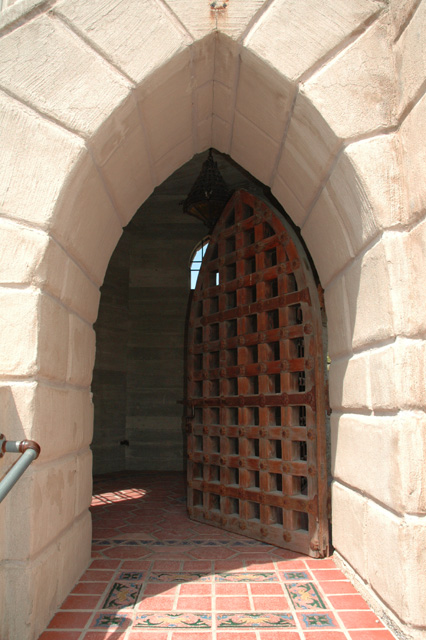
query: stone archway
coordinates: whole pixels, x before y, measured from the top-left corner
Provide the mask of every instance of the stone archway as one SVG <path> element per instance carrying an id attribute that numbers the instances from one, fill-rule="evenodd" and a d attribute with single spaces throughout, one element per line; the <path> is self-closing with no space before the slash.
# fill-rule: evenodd
<path id="1" fill-rule="evenodd" d="M 0 633 L 6 637 L 35 638 L 88 561 L 90 545 L 89 513 L 92 415 L 90 385 L 94 354 L 93 322 L 96 318 L 100 283 L 121 230 L 155 186 L 197 152 L 211 146 L 225 152 L 270 188 L 301 230 L 324 286 L 329 325 L 334 446 L 333 518 L 336 550 L 397 622 L 415 630 L 425 626 L 424 571 L 411 570 L 424 544 L 424 484 L 418 452 L 424 449 L 424 402 L 421 383 L 424 364 L 424 319 L 419 311 L 424 294 L 417 276 L 425 260 L 424 192 L 415 175 L 424 165 L 424 152 L 417 147 L 418 131 L 424 129 L 424 72 L 415 38 L 425 21 L 426 3 L 361 0 L 331 8 L 297 2 L 230 2 L 224 14 L 213 13 L 206 1 L 189 10 L 185 1 L 116 4 L 107 11 L 103 2 L 32 3 L 9 8 L 2 19 L 0 94 L 4 135 L 1 204 L 2 253 L 0 367 L 2 378 L 2 409 L 9 438 L 33 437 L 42 444 L 42 454 L 1 510 L 7 526 L 2 532 L 3 566 L 0 591 L 8 612 Z M 400 572 L 402 585 L 395 585 L 394 571 Z M 378 369 L 383 384 L 375 384 Z"/>

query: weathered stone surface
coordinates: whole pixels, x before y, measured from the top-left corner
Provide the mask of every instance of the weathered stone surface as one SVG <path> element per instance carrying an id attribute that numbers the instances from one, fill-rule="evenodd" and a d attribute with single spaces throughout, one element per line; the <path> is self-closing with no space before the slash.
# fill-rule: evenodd
<path id="1" fill-rule="evenodd" d="M 67 374 L 67 364 L 68 360 L 71 356 L 69 342 L 68 338 L 70 329 L 69 317 L 66 309 L 55 300 L 47 295 L 43 294 L 39 296 L 38 309 L 38 370 L 41 376 L 57 381 L 64 382 Z"/>
<path id="2" fill-rule="evenodd" d="M 344 277 L 347 294 L 353 347 L 358 348 L 391 338 L 394 334 L 391 293 L 389 274 L 383 241 L 379 241 L 363 255 L 355 260 L 345 273 Z"/>
<path id="3" fill-rule="evenodd" d="M 392 294 L 395 328 L 397 334 L 413 337 L 425 335 L 426 329 L 426 317 L 424 313 L 426 293 L 422 277 L 417 276 L 426 270 L 426 220 L 406 232 L 387 234 L 385 238 L 386 253 L 391 281 L 393 283 Z"/>
<path id="4" fill-rule="evenodd" d="M 393 56 L 387 37 L 387 22 L 378 22 L 349 47 L 343 53 L 315 74 L 305 83 L 302 91 L 322 115 L 337 137 L 346 139 L 377 132 L 393 124 L 395 120 L 396 93 Z M 349 103 L 351 108 L 346 108 Z"/>
<path id="5" fill-rule="evenodd" d="M 32 289 L 8 289 L 2 288 L 0 292 L 0 306 L 2 310 L 0 320 L 0 370 L 7 376 L 23 376 L 34 375 L 38 368 L 38 294 Z"/>
<path id="6" fill-rule="evenodd" d="M 51 217 L 55 204 L 64 181 L 83 151 L 82 141 L 77 137 L 44 120 L 14 100 L 0 93 L 0 171 L 2 178 L 0 182 L 0 210 L 2 214 L 34 224 L 46 227 Z"/>
<path id="7" fill-rule="evenodd" d="M 423 96 L 414 107 L 402 124 L 400 132 L 402 148 L 402 154 L 404 169 L 404 184 L 406 188 L 408 209 L 407 218 L 407 222 L 414 222 L 422 218 L 424 215 L 426 204 L 426 188 L 425 181 L 418 178 L 423 174 L 423 170 L 426 162 L 426 151 L 425 147 L 422 143 L 422 139 L 426 136 L 426 96 Z"/>
<path id="8" fill-rule="evenodd" d="M 135 81 L 139 83 L 188 44 L 190 39 L 183 29 L 161 3 L 130 0 L 123 2 L 111 2 L 111 0 L 81 1 L 77 3 L 71 0 L 66 0 L 55 7 L 55 11 L 64 16 L 102 51 L 104 55 Z M 154 38 L 157 46 L 151 46 Z"/>
<path id="9" fill-rule="evenodd" d="M 0 43 L 0 57 L 4 62 L 0 71 L 0 83 L 7 89 L 18 95 L 21 99 L 80 133 L 88 135 L 94 132 L 129 91 L 130 85 L 120 74 L 116 72 L 89 47 L 66 28 L 60 21 L 42 15 L 3 37 Z"/>
<path id="10" fill-rule="evenodd" d="M 294 221 L 300 226 L 304 221 L 307 207 L 311 204 L 322 185 L 331 167 L 332 161 L 339 149 L 340 142 L 323 118 L 321 114 L 303 94 L 299 93 L 296 98 L 281 157 L 278 166 L 275 180 L 280 179 L 285 183 L 304 212 L 300 219 Z"/>
<path id="11" fill-rule="evenodd" d="M 98 284 L 102 282 L 106 268 L 112 252 L 121 234 L 121 225 L 97 170 L 89 156 L 85 156 L 70 176 L 66 188 L 62 190 L 60 198 L 58 202 L 52 227 L 52 234 L 88 273 L 92 280 Z"/>
<path id="12" fill-rule="evenodd" d="M 1 244 L 0 255 L 0 282 L 3 284 L 30 284 L 33 280 L 34 269 L 42 260 L 49 239 L 46 233 L 38 230 L 33 230 L 7 219 L 3 218 L 0 221 L 0 240 Z"/>
<path id="13" fill-rule="evenodd" d="M 294 94 L 294 87 L 284 82 L 282 78 L 275 70 L 268 68 L 255 56 L 243 50 L 241 57 L 235 108 L 237 112 L 241 114 L 273 140 L 278 142 L 282 139 L 289 114 Z"/>
<path id="14" fill-rule="evenodd" d="M 330 385 L 330 401 L 332 409 L 358 410 L 368 410 L 371 404 L 370 395 L 370 373 L 368 356 L 363 354 L 359 356 L 353 356 L 347 359 L 332 360 L 330 367 L 329 377 Z"/>
<path id="15" fill-rule="evenodd" d="M 89 386 L 91 381 L 95 355 L 95 334 L 93 328 L 72 313 L 69 317 L 69 340 L 68 353 L 67 382 L 81 386 Z"/>
<path id="16" fill-rule="evenodd" d="M 422 40 L 419 34 L 424 34 L 426 29 L 426 4 L 420 1 L 396 44 L 396 62 L 398 70 L 399 80 L 398 86 L 399 92 L 399 109 L 402 113 L 409 105 L 414 103 L 424 92 L 424 79 L 426 76 L 426 56 Z"/>
<path id="17" fill-rule="evenodd" d="M 278 143 L 271 138 L 255 125 L 237 112 L 235 115 L 232 140 L 231 153 L 232 157 L 244 168 L 249 171 L 252 175 L 265 184 L 269 185 L 271 181 L 272 173 L 279 148 Z"/>
<path id="18" fill-rule="evenodd" d="M 346 294 L 343 277 L 342 275 L 333 281 L 331 285 L 326 288 L 324 293 L 325 297 L 325 304 L 327 316 L 328 340 L 328 351 L 331 359 L 350 353 L 352 345 Z"/>
<path id="19" fill-rule="evenodd" d="M 335 480 L 332 484 L 333 541 L 333 544 L 336 550 L 346 559 L 363 579 L 368 575 L 368 569 L 366 551 L 366 536 L 365 532 L 368 503 L 367 499 L 355 491 L 342 485 Z M 383 540 L 382 535 L 379 539 Z"/>
<path id="20" fill-rule="evenodd" d="M 323 288 L 327 286 L 335 275 L 344 268 L 353 257 L 354 253 L 347 231 L 333 202 L 328 191 L 323 190 L 318 200 L 302 228 L 302 235 L 314 260 Z M 326 252 L 322 247 L 327 247 Z"/>
<path id="21" fill-rule="evenodd" d="M 370 364 L 371 370 L 380 371 L 380 384 L 372 385 L 372 408 L 393 409 L 421 409 L 424 405 L 424 392 L 426 381 L 426 343 L 422 340 L 414 340 L 398 338 L 394 343 L 383 348 L 372 351 L 370 355 Z"/>
<path id="22" fill-rule="evenodd" d="M 407 511 L 414 513 L 424 512 L 425 507 L 426 475 L 423 465 L 418 463 L 425 450 L 424 415 L 404 413 L 403 416 L 386 417 L 350 415 L 333 415 L 331 421 L 332 447 L 332 473 L 335 479 L 353 487 L 355 490 L 368 495 L 389 508 L 402 514 Z"/>
<path id="23" fill-rule="evenodd" d="M 351 36 L 360 32 L 378 11 L 384 7 L 384 2 L 377 3 L 372 0 L 357 0 L 349 3 L 344 0 L 336 0 L 332 5 L 316 0 L 275 0 L 270 6 L 265 15 L 255 25 L 245 40 L 245 45 L 264 59 L 286 77 L 294 81 L 324 60 L 332 56 L 335 49 L 343 47 L 345 43 L 349 44 Z"/>

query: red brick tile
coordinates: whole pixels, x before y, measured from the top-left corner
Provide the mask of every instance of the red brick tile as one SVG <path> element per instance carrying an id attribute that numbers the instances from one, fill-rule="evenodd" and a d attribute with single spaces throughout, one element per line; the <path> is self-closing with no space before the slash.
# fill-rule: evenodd
<path id="1" fill-rule="evenodd" d="M 89 569 L 80 577 L 80 582 L 92 581 L 103 582 L 109 582 L 114 575 L 115 571 L 99 570 L 93 570 Z"/>
<path id="2" fill-rule="evenodd" d="M 80 631 L 56 631 L 52 630 L 52 631 L 47 630 L 40 636 L 38 640 L 79 640 L 81 633 Z"/>
<path id="3" fill-rule="evenodd" d="M 133 558 L 140 558 L 147 555 L 151 553 L 151 551 L 140 546 L 120 546 L 116 547 L 112 547 L 107 549 L 102 553 L 110 558 L 128 559 Z"/>
<path id="4" fill-rule="evenodd" d="M 212 640 L 213 637 L 210 631 L 203 632 L 205 631 L 190 632 L 189 630 L 187 631 L 174 631 L 172 634 L 172 640 Z M 151 640 L 151 634 L 145 636 L 142 640 Z M 133 640 L 131 636 L 130 635 L 130 640 Z"/>
<path id="5" fill-rule="evenodd" d="M 345 634 L 340 631 L 329 630 L 323 629 L 324 630 L 312 631 L 305 631 L 305 640 L 345 640 L 346 638 Z"/>
<path id="6" fill-rule="evenodd" d="M 95 559 L 97 560 L 93 560 L 90 566 L 90 569 L 116 569 L 118 568 L 120 564 L 120 560 L 108 559 Z"/>
<path id="7" fill-rule="evenodd" d="M 250 601 L 248 597 L 238 596 L 220 597 L 216 597 L 216 611 L 251 611 Z"/>
<path id="8" fill-rule="evenodd" d="M 186 571 L 200 571 L 211 572 L 212 568 L 212 561 L 206 560 L 196 560 L 192 561 L 186 560 L 188 561 L 184 561 L 183 570 Z"/>
<path id="9" fill-rule="evenodd" d="M 262 563 L 262 562 L 259 563 L 252 559 L 245 559 L 245 563 L 247 570 L 252 571 L 275 571 L 275 567 L 274 563 L 270 560 L 267 562 Z"/>
<path id="10" fill-rule="evenodd" d="M 212 607 L 212 600 L 210 596 L 183 596 L 178 598 L 177 605 L 177 610 L 188 611 L 188 610 L 195 611 L 210 611 Z"/>
<path id="11" fill-rule="evenodd" d="M 145 585 L 143 593 L 144 597 L 147 596 L 151 596 L 160 594 L 165 595 L 171 595 L 177 592 L 178 585 L 150 583 L 149 583 Z"/>
<path id="12" fill-rule="evenodd" d="M 63 612 L 61 611 L 55 615 L 49 624 L 47 628 L 60 629 L 83 629 L 87 623 L 93 612 Z"/>
<path id="13" fill-rule="evenodd" d="M 256 633 L 248 631 L 236 631 L 232 630 L 234 631 L 229 631 L 217 632 L 217 640 L 256 640 Z"/>
<path id="14" fill-rule="evenodd" d="M 168 631 L 154 631 L 148 630 L 150 631 L 139 631 L 131 632 L 128 636 L 128 640 L 168 640 Z"/>
<path id="15" fill-rule="evenodd" d="M 347 580 L 346 576 L 340 570 L 336 569 L 327 569 L 321 570 L 315 569 L 311 569 L 315 579 L 318 581 L 339 580 Z"/>
<path id="16" fill-rule="evenodd" d="M 235 571 L 240 571 L 244 570 L 244 566 L 240 560 L 233 559 L 231 560 L 216 560 L 214 564 L 214 569 L 216 573 L 220 572 Z"/>
<path id="17" fill-rule="evenodd" d="M 243 583 L 216 583 L 215 588 L 216 595 L 248 595 L 248 585 Z"/>
<path id="18" fill-rule="evenodd" d="M 279 570 L 292 571 L 306 571 L 306 567 L 304 562 L 300 560 L 290 560 L 286 561 L 280 560 L 281 561 L 276 561 L 276 565 Z"/>
<path id="19" fill-rule="evenodd" d="M 212 584 L 200 583 L 189 583 L 187 584 L 182 584 L 180 587 L 180 595 L 192 596 L 197 595 L 212 595 Z"/>
<path id="20" fill-rule="evenodd" d="M 336 564 L 332 558 L 318 559 L 311 558 L 307 557 L 305 561 L 308 567 L 318 569 L 336 569 Z"/>
<path id="21" fill-rule="evenodd" d="M 149 569 L 151 565 L 151 560 L 144 560 L 140 561 L 124 561 L 121 567 L 122 572 L 123 571 L 140 571 Z"/>
<path id="22" fill-rule="evenodd" d="M 100 600 L 99 595 L 69 595 L 66 599 L 61 606 L 61 610 L 92 610 L 96 608 Z"/>
<path id="23" fill-rule="evenodd" d="M 327 595 L 331 594 L 357 594 L 357 592 L 353 585 L 348 581 L 322 581 L 321 584 L 321 589 L 323 593 Z"/>
<path id="24" fill-rule="evenodd" d="M 83 636 L 84 640 L 124 640 L 126 631 L 113 632 L 103 631 L 87 631 L 85 635 Z"/>
<path id="25" fill-rule="evenodd" d="M 288 631 L 276 630 L 266 631 L 260 630 L 260 636 L 261 640 L 299 640 L 300 636 L 297 631 Z"/>
<path id="26" fill-rule="evenodd" d="M 74 588 L 71 593 L 74 594 L 82 594 L 99 595 L 103 594 L 107 587 L 107 584 L 102 582 L 79 582 Z"/>
<path id="27" fill-rule="evenodd" d="M 384 626 L 373 611 L 339 611 L 339 617 L 341 618 L 342 622 L 346 629 L 376 629 L 380 628 L 384 629 Z"/>
<path id="28" fill-rule="evenodd" d="M 352 595 L 353 594 L 345 595 L 332 595 L 328 596 L 328 599 L 334 609 L 339 610 L 369 610 L 369 607 L 362 597 L 358 594 Z"/>
<path id="29" fill-rule="evenodd" d="M 151 597 L 145 598 L 141 601 L 137 607 L 138 610 L 149 611 L 155 611 L 159 610 L 166 611 L 172 611 L 174 602 L 174 596 L 168 596 L 158 595 Z"/>
<path id="30" fill-rule="evenodd" d="M 273 583 L 251 583 L 250 586 L 251 593 L 254 595 L 281 595 L 284 593 L 283 588 L 281 584 Z"/>
<path id="31" fill-rule="evenodd" d="M 153 563 L 153 569 L 155 570 L 174 571 L 179 571 L 181 566 L 181 561 L 177 560 L 159 560 L 155 559 Z"/>
<path id="32" fill-rule="evenodd" d="M 290 610 L 290 606 L 285 596 L 283 595 L 281 596 L 267 596 L 263 597 L 255 596 L 254 595 L 253 600 L 255 611 L 268 611 L 272 610 L 275 611 L 282 610 L 286 611 Z"/>
<path id="33" fill-rule="evenodd" d="M 386 629 L 381 629 L 373 630 L 366 630 L 350 631 L 349 634 L 352 640 L 395 640 L 395 638 L 391 632 Z"/>

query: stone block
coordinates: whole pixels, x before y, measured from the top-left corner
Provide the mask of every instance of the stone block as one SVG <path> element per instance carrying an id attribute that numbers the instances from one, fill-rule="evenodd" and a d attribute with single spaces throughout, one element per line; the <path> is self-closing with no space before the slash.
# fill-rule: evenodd
<path id="1" fill-rule="evenodd" d="M 316 73 L 304 84 L 303 93 L 321 113 L 323 117 L 336 136 L 342 139 L 349 139 L 363 135 L 376 133 L 394 124 L 396 112 L 396 94 L 394 64 L 392 52 L 388 39 L 387 23 L 379 20 L 340 55 Z M 349 103 L 351 108 L 346 108 Z"/>
<path id="2" fill-rule="evenodd" d="M 92 495 L 92 452 L 88 446 L 86 449 L 81 450 L 77 456 L 77 492 L 75 504 L 75 517 L 78 518 L 82 513 L 87 513 L 91 503 Z"/>
<path id="3" fill-rule="evenodd" d="M 344 359 L 332 360 L 329 373 L 330 395 L 330 403 L 333 410 L 345 409 L 363 411 L 368 411 L 371 404 L 370 393 L 370 371 L 368 355 L 362 354 L 359 356 L 354 356 Z"/>
<path id="4" fill-rule="evenodd" d="M 344 277 L 347 294 L 352 336 L 352 344 L 355 349 L 371 344 L 388 340 L 394 336 L 391 290 L 391 286 L 384 245 L 382 240 L 373 245 L 364 255 L 357 258 L 345 272 Z"/>
<path id="5" fill-rule="evenodd" d="M 67 374 L 67 362 L 70 356 L 68 343 L 70 326 L 68 312 L 58 301 L 45 294 L 39 295 L 38 323 L 39 327 L 38 332 L 38 370 L 41 376 L 48 379 L 64 382 Z"/>
<path id="6" fill-rule="evenodd" d="M 347 231 L 327 191 L 323 190 L 319 198 L 303 226 L 301 231 L 316 266 L 323 288 L 327 287 L 334 276 L 338 274 L 353 258 L 354 254 Z M 327 251 L 323 251 L 323 247 L 327 247 Z"/>
<path id="7" fill-rule="evenodd" d="M 279 149 L 279 144 L 260 129 L 236 111 L 234 123 L 231 151 L 231 157 L 256 178 L 268 186 L 271 181 L 272 174 Z"/>
<path id="8" fill-rule="evenodd" d="M 398 71 L 399 111 L 403 112 L 424 93 L 424 80 L 426 76 L 426 56 L 421 36 L 426 31 L 426 6 L 424 2 L 419 2 L 412 13 L 411 18 L 406 24 L 406 27 L 395 45 L 396 63 Z"/>
<path id="9" fill-rule="evenodd" d="M 372 371 L 380 372 L 380 384 L 372 385 L 372 408 L 393 409 L 424 409 L 424 390 L 426 382 L 426 343 L 422 340 L 414 340 L 399 338 L 394 343 L 382 349 L 372 351 L 370 355 L 370 366 Z"/>
<path id="10" fill-rule="evenodd" d="M 350 353 L 352 345 L 347 301 L 343 277 L 341 276 L 334 279 L 332 283 L 324 291 L 327 319 L 328 347 L 329 356 L 333 362 L 333 359 Z"/>
<path id="11" fill-rule="evenodd" d="M 0 255 L 0 282 L 3 284 L 30 284 L 33 280 L 34 267 L 42 261 L 46 248 L 49 239 L 46 233 L 36 230 L 32 230 L 27 227 L 4 218 L 0 219 L 0 240 L 1 244 Z"/>
<path id="12" fill-rule="evenodd" d="M 197 121 L 200 122 L 210 118 L 213 110 L 213 82 L 209 82 L 201 86 L 196 92 L 196 113 Z"/>
<path id="13" fill-rule="evenodd" d="M 423 96 L 415 105 L 402 123 L 400 131 L 404 169 L 404 181 L 407 195 L 408 213 L 408 217 L 407 222 L 413 222 L 422 218 L 424 215 L 426 203 L 426 186 L 424 180 L 419 180 L 426 162 L 426 149 L 422 144 L 422 140 L 426 134 L 426 96 Z"/>
<path id="14" fill-rule="evenodd" d="M 282 139 L 292 103 L 295 91 L 294 87 L 288 83 L 274 70 L 268 67 L 255 56 L 243 50 L 241 57 L 235 108 L 241 114 L 273 140 L 278 142 Z"/>
<path id="15" fill-rule="evenodd" d="M 255 23 L 249 34 L 245 39 L 245 45 L 288 78 L 294 81 L 316 68 L 334 55 L 335 51 L 349 45 L 355 34 L 361 32 L 382 7 L 384 3 L 377 3 L 372 0 L 359 0 L 349 3 L 344 0 L 336 0 L 332 5 L 316 0 L 275 0 L 268 8 L 261 20 Z"/>
<path id="16" fill-rule="evenodd" d="M 426 268 L 426 221 L 423 221 L 410 230 L 405 232 L 385 234 L 385 245 L 392 290 L 395 330 L 397 334 L 413 337 L 424 335 L 426 331 L 426 318 L 424 312 L 424 304 L 426 304 L 426 293 L 422 278 L 417 274 L 422 274 Z"/>
<path id="17" fill-rule="evenodd" d="M 207 82 L 213 81 L 215 68 L 215 58 L 216 40 L 217 32 L 209 33 L 206 37 L 205 37 L 192 43 L 191 48 L 191 53 L 192 55 L 191 62 L 193 70 L 193 80 L 196 86 L 201 86 Z"/>
<path id="18" fill-rule="evenodd" d="M 282 205 L 286 212 L 297 226 L 301 227 L 306 218 L 307 214 L 306 210 L 300 203 L 287 183 L 276 174 L 275 175 L 271 189 L 272 193 Z"/>
<path id="19" fill-rule="evenodd" d="M 340 142 L 323 118 L 320 113 L 302 93 L 298 93 L 285 139 L 284 146 L 277 169 L 276 180 L 281 179 L 305 211 L 318 193 L 331 167 L 332 162 L 340 146 Z"/>
<path id="20" fill-rule="evenodd" d="M 180 168 L 184 164 L 190 160 L 194 154 L 194 149 L 195 141 L 191 132 L 191 136 L 174 147 L 169 150 L 163 157 L 154 164 L 154 170 L 155 184 L 158 185 L 162 184 L 169 176 Z"/>
<path id="21" fill-rule="evenodd" d="M 62 192 L 57 204 L 56 214 L 52 226 L 52 234 L 83 268 L 97 285 L 101 284 L 108 262 L 122 232 L 120 221 L 98 172 L 90 158 L 87 154 L 76 167 L 68 179 L 67 186 Z"/>
<path id="22" fill-rule="evenodd" d="M 209 149 L 212 145 L 212 116 L 197 124 L 196 133 L 196 141 L 194 149 L 196 153 L 200 153 Z"/>
<path id="23" fill-rule="evenodd" d="M 354 219 L 354 232 L 360 246 L 373 236 L 377 228 L 384 229 L 391 228 L 408 222 L 406 196 L 405 189 L 400 178 L 404 168 L 401 160 L 402 154 L 401 142 L 399 134 L 387 134 L 354 143 L 345 148 L 330 179 L 331 187 L 335 190 L 337 197 L 336 203 L 344 213 L 345 223 L 349 226 Z M 357 219 L 361 228 L 357 231 Z M 344 185 L 342 189 L 339 188 L 340 184 Z M 370 170 L 374 165 L 374 171 Z"/>
<path id="24" fill-rule="evenodd" d="M 90 386 L 95 356 L 95 333 L 92 327 L 80 319 L 77 315 L 71 314 L 69 318 L 69 335 L 68 356 L 67 379 L 68 383 L 80 386 Z"/>
<path id="25" fill-rule="evenodd" d="M 216 35 L 216 43 L 214 61 L 214 80 L 221 83 L 227 87 L 232 88 L 236 86 L 238 76 L 240 47 L 235 41 L 218 32 Z"/>
<path id="26" fill-rule="evenodd" d="M 333 546 L 349 563 L 357 572 L 364 580 L 367 574 L 366 539 L 367 499 L 355 491 L 342 485 L 337 481 L 332 482 L 332 510 L 333 532 Z"/>
<path id="27" fill-rule="evenodd" d="M 61 300 L 68 309 L 74 312 L 91 324 L 96 320 L 100 296 L 99 289 L 81 268 L 71 259 L 60 245 L 50 237 L 46 250 L 33 276 L 34 282 L 44 291 Z"/>
<path id="28" fill-rule="evenodd" d="M 0 155 L 0 172 L 2 176 L 0 183 L 0 210 L 3 215 L 22 220 L 43 227 L 47 227 L 64 180 L 83 151 L 83 142 L 77 137 L 47 121 L 6 95 L 0 93 L 0 145 L 2 151 Z"/>
<path id="29" fill-rule="evenodd" d="M 69 128 L 87 137 L 96 130 L 127 94 L 131 85 L 127 80 L 58 20 L 42 15 L 12 31 L 3 37 L 0 46 L 0 58 L 9 62 L 0 69 L 0 83 L 8 90 L 19 96 L 23 101 L 34 105 L 36 109 L 63 123 Z"/>
<path id="30" fill-rule="evenodd" d="M 55 6 L 55 11 L 64 16 L 74 27 L 85 35 L 107 59 L 111 61 L 138 84 L 145 78 L 190 43 L 190 39 L 181 26 L 161 4 L 131 0 L 113 5 L 107 0 L 87 1 L 77 3 L 67 0 Z M 152 45 L 155 37 L 155 46 Z"/>
<path id="31" fill-rule="evenodd" d="M 23 377 L 35 375 L 38 369 L 38 310 L 39 296 L 33 289 L 17 289 L 1 288 L 0 293 L 0 306 L 2 310 L 0 320 L 0 369 L 5 376 Z"/>
<path id="32" fill-rule="evenodd" d="M 419 4 L 419 0 L 390 0 L 389 5 L 389 13 L 391 20 L 391 26 L 394 36 L 394 40 L 397 40 L 406 27 Z"/>
<path id="33" fill-rule="evenodd" d="M 401 514 L 408 510 L 417 513 L 425 509 L 425 472 L 423 466 L 419 461 L 425 451 L 424 415 L 405 413 L 401 416 L 387 416 L 333 415 L 331 421 L 332 451 L 332 473 L 334 478 L 364 495 L 370 496 L 376 501 Z"/>
<path id="34" fill-rule="evenodd" d="M 120 145 L 114 152 L 101 169 L 106 185 L 123 226 L 127 225 L 140 206 L 150 195 L 154 187 L 149 155 L 146 146 L 146 136 L 139 122 L 128 134 Z"/>
<path id="35" fill-rule="evenodd" d="M 368 509 L 366 533 L 366 550 L 368 561 L 369 583 L 374 590 L 380 594 L 381 598 L 405 623 L 423 628 L 426 624 L 425 577 L 426 573 L 426 526 L 423 518 L 400 518 L 372 502 L 368 502 Z M 395 590 L 395 579 L 398 575 L 399 588 Z"/>
<path id="36" fill-rule="evenodd" d="M 220 118 L 213 116 L 212 121 L 212 144 L 213 148 L 214 148 L 222 153 L 230 153 L 231 137 L 231 126 L 229 122 L 224 121 Z"/>
<path id="37" fill-rule="evenodd" d="M 213 114 L 226 122 L 232 123 L 233 115 L 234 100 L 232 90 L 220 82 L 213 82 Z"/>

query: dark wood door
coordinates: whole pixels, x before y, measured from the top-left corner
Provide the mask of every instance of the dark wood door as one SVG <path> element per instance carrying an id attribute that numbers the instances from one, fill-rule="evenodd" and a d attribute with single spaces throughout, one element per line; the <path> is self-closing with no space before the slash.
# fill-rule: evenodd
<path id="1" fill-rule="evenodd" d="M 190 518 L 316 557 L 326 556 L 328 550 L 327 483 L 325 441 L 324 372 L 321 313 L 317 290 L 302 248 L 280 214 L 271 210 L 264 202 L 244 191 L 238 191 L 231 199 L 216 226 L 201 268 L 190 312 L 188 342 L 187 450 L 188 454 L 188 508 Z"/>

